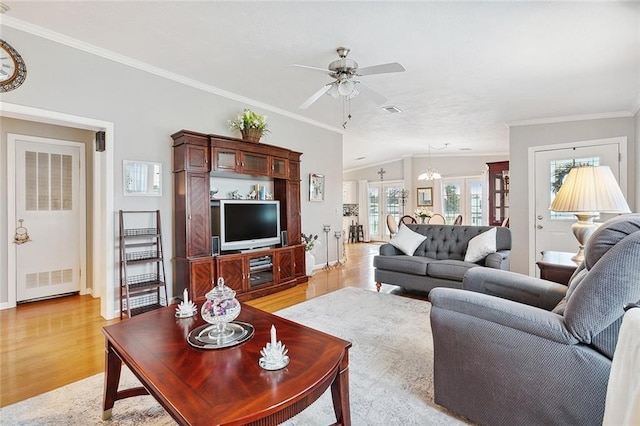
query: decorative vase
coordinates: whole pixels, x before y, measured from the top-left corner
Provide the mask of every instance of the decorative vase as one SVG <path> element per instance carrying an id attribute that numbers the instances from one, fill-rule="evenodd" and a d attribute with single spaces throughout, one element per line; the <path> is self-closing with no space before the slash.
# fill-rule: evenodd
<path id="1" fill-rule="evenodd" d="M 427 223 L 426 222 L 427 216 L 420 216 L 421 222 L 423 224 Z"/>
<path id="2" fill-rule="evenodd" d="M 315 258 L 311 251 L 305 251 L 306 274 L 308 276 L 312 276 L 313 274 L 313 269 L 315 265 Z"/>
<path id="3" fill-rule="evenodd" d="M 252 142 L 259 143 L 260 140 L 262 135 L 262 131 L 258 129 L 252 128 L 247 128 L 249 129 L 245 129 L 241 130 L 242 135 L 242 139 L 245 140 Z"/>

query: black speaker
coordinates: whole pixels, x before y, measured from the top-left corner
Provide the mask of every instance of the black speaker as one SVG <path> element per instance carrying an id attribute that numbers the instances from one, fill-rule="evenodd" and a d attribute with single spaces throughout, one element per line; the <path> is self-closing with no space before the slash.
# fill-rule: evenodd
<path id="1" fill-rule="evenodd" d="M 211 239 L 211 244 L 212 256 L 216 256 L 220 255 L 220 240 L 219 236 L 212 236 Z"/>
<path id="2" fill-rule="evenodd" d="M 102 131 L 98 131 L 95 136 L 96 140 L 96 150 L 97 152 L 101 152 L 105 151 L 106 147 L 106 132 Z"/>
<path id="3" fill-rule="evenodd" d="M 282 231 L 281 234 L 281 244 L 283 247 L 288 246 L 288 236 L 287 231 Z"/>

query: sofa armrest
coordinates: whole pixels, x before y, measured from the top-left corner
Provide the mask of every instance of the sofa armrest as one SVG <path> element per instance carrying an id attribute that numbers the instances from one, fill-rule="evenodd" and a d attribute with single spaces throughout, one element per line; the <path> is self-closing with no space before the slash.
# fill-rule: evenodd
<path id="1" fill-rule="evenodd" d="M 564 324 L 562 316 L 539 308 L 492 296 L 458 289 L 440 287 L 432 289 L 429 295 L 429 299 L 432 304 L 432 310 L 441 309 L 458 313 L 500 325 L 562 344 L 571 345 L 579 343 L 577 339 L 571 334 Z"/>
<path id="2" fill-rule="evenodd" d="M 500 250 L 496 252 L 488 254 L 484 261 L 484 266 L 496 269 L 509 270 L 510 266 L 510 250 Z"/>
<path id="3" fill-rule="evenodd" d="M 379 253 L 381 255 L 403 255 L 404 253 L 402 252 L 394 246 L 392 245 L 387 243 L 380 246 Z"/>
<path id="4" fill-rule="evenodd" d="M 472 268 L 464 275 L 462 288 L 466 290 L 496 296 L 547 310 L 553 309 L 566 294 L 567 287 L 560 284 L 513 272 L 488 268 Z"/>

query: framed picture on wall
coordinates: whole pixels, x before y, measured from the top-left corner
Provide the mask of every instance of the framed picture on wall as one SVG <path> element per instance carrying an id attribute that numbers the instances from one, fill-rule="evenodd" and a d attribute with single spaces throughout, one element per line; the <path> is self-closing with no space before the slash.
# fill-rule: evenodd
<path id="1" fill-rule="evenodd" d="M 417 188 L 417 206 L 433 206 L 433 187 L 425 187 L 421 188 Z"/>
<path id="2" fill-rule="evenodd" d="M 324 175 L 312 173 L 309 176 L 309 201 L 324 201 Z"/>

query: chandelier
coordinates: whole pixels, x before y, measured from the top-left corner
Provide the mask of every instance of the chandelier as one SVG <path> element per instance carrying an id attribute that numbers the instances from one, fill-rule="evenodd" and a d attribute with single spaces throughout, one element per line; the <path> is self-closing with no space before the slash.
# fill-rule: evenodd
<path id="1" fill-rule="evenodd" d="M 418 180 L 424 180 L 428 181 L 441 179 L 442 175 L 435 169 L 431 167 L 431 151 L 432 145 L 428 145 L 428 165 L 427 169 L 422 171 L 418 176 Z M 442 150 L 446 148 L 450 143 L 445 143 L 443 147 L 437 150 Z"/>
<path id="2" fill-rule="evenodd" d="M 440 173 L 436 170 L 430 167 L 428 167 L 428 168 L 420 173 L 418 177 L 418 180 L 428 180 L 426 181 L 441 179 L 442 177 Z"/>

